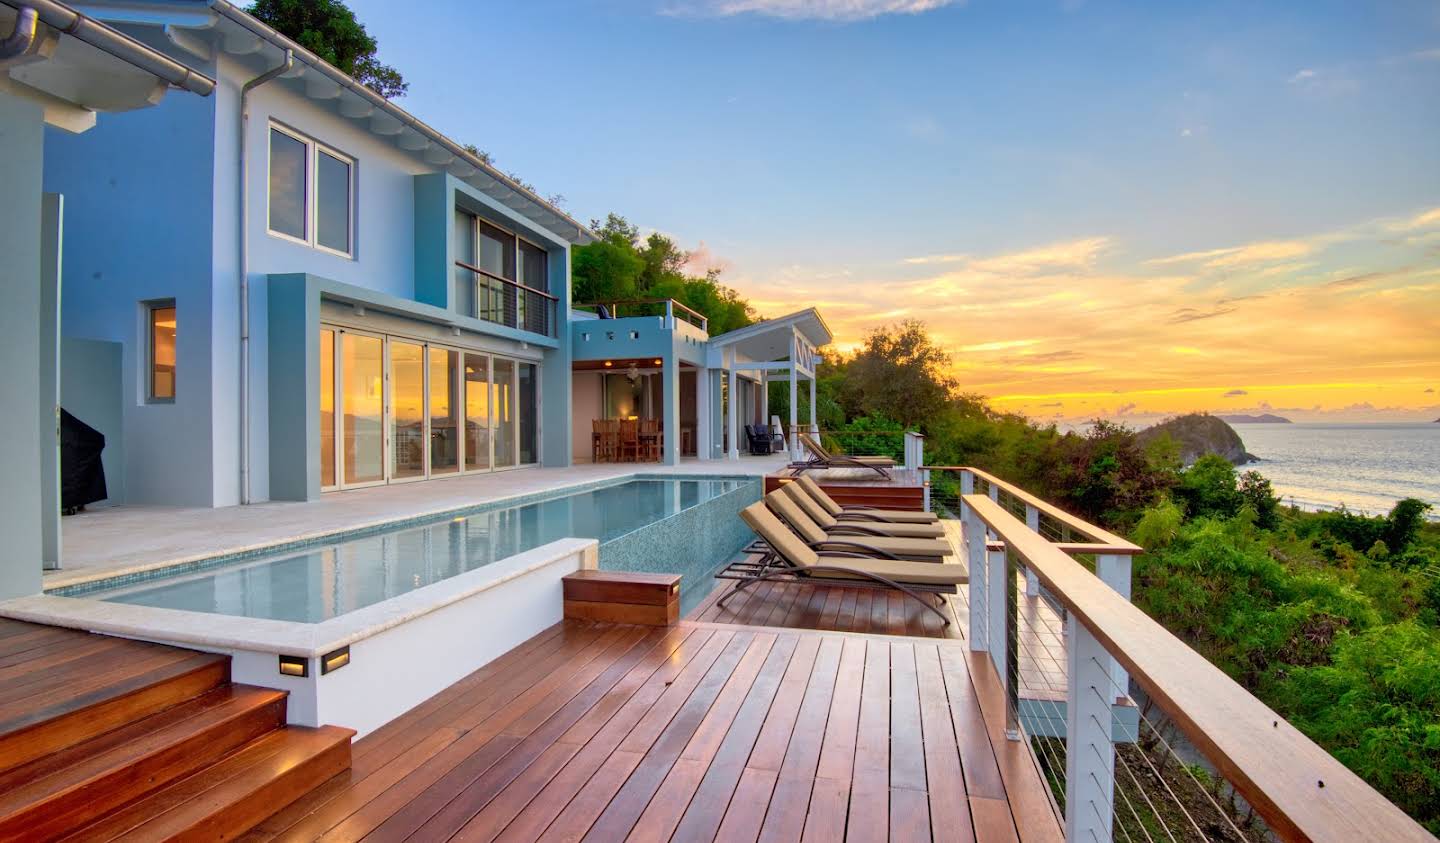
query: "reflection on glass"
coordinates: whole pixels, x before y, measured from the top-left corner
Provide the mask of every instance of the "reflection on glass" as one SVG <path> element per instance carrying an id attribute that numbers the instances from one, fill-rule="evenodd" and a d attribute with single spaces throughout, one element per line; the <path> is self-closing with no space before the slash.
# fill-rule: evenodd
<path id="1" fill-rule="evenodd" d="M 536 364 L 520 363 L 518 370 L 518 405 L 520 464 L 532 464 L 538 462 L 538 434 Z"/>
<path id="2" fill-rule="evenodd" d="M 474 216 L 456 208 L 454 215 L 454 238 L 457 260 L 472 266 L 476 265 L 475 243 L 476 233 L 476 220 Z M 467 316 L 477 316 L 476 305 L 476 273 L 457 265 L 454 269 L 454 308 L 457 313 Z"/>
<path id="3" fill-rule="evenodd" d="M 344 332 L 341 342 L 343 469 L 343 482 L 350 484 L 378 481 L 384 479 L 383 442 L 383 342 L 380 338 Z"/>
<path id="4" fill-rule="evenodd" d="M 334 404 L 335 400 L 334 331 L 329 329 L 321 329 L 320 334 L 319 364 L 320 370 L 320 474 L 322 487 L 330 487 L 335 485 L 336 481 Z"/>
<path id="5" fill-rule="evenodd" d="M 272 128 L 270 134 L 269 187 L 269 230 L 301 239 L 307 239 L 305 200 L 307 189 L 306 164 L 306 144 L 279 130 Z"/>
<path id="6" fill-rule="evenodd" d="M 515 361 L 496 357 L 493 362 L 493 374 L 494 400 L 492 406 L 494 421 L 494 463 L 497 468 L 514 466 L 516 462 L 517 428 L 515 412 Z"/>
<path id="7" fill-rule="evenodd" d="M 392 477 L 397 479 L 424 476 L 426 463 L 424 422 L 425 406 L 424 375 L 424 350 L 422 346 L 393 340 L 390 344 L 391 385 L 391 427 Z"/>
<path id="8" fill-rule="evenodd" d="M 317 149 L 316 204 L 316 241 L 320 245 L 349 255 L 350 249 L 351 168 L 349 162 Z"/>
<path id="9" fill-rule="evenodd" d="M 458 416 L 460 403 L 457 393 L 459 385 L 456 375 L 459 365 L 459 352 L 431 347 L 429 351 L 429 374 L 430 466 L 432 475 L 452 473 L 458 470 L 459 439 L 458 432 Z"/>
<path id="10" fill-rule="evenodd" d="M 513 280 L 515 276 L 514 236 L 483 222 L 478 222 L 478 267 L 491 275 Z M 480 318 L 499 323 L 513 325 L 513 297 L 506 283 L 481 275 L 479 288 L 480 306 Z"/>
<path id="11" fill-rule="evenodd" d="M 490 397 L 488 379 L 488 359 L 485 355 L 465 354 L 465 436 L 464 445 L 466 470 L 481 470 L 490 468 Z"/>

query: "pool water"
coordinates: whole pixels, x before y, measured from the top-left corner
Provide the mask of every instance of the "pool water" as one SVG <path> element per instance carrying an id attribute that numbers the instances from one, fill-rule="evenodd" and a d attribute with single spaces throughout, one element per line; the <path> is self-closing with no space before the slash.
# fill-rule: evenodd
<path id="1" fill-rule="evenodd" d="M 316 624 L 566 537 L 599 539 L 601 569 L 682 573 L 682 611 L 688 611 L 709 589 L 711 573 L 743 547 L 749 533 L 739 524 L 738 510 L 760 498 L 760 483 L 752 478 L 694 479 L 641 479 L 509 505 L 495 504 L 438 520 L 367 531 L 354 537 L 247 557 L 233 563 L 84 594 L 89 598 L 154 607 Z"/>

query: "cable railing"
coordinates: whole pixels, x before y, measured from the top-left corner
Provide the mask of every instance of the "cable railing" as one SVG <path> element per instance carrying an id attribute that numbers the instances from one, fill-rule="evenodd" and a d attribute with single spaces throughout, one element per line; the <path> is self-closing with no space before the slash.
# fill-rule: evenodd
<path id="1" fill-rule="evenodd" d="M 665 317 L 667 327 L 673 328 L 676 318 L 684 321 L 708 333 L 708 317 L 701 313 L 673 299 L 640 299 L 605 302 L 595 302 L 574 304 L 572 308 L 593 313 L 603 319 L 610 318 L 614 319 L 631 317 L 660 316 Z"/>
<path id="2" fill-rule="evenodd" d="M 545 291 L 530 287 L 461 261 L 455 261 L 460 282 L 468 295 L 462 298 L 459 309 L 465 315 L 513 328 L 551 337 L 555 337 L 557 297 Z"/>
<path id="3" fill-rule="evenodd" d="M 1421 826 L 1211 663 L 1129 602 L 1129 559 L 1142 549 L 980 470 L 953 466 L 928 468 L 932 507 L 961 516 L 969 571 L 970 648 L 987 654 L 1006 692 L 1006 733 L 1029 747 L 1038 775 L 1051 786 L 1055 816 L 1067 839 L 1093 841 L 1434 840 Z M 1047 629 L 1029 600 L 1022 606 L 1021 577 L 1032 576 L 1056 609 L 1061 632 Z M 1036 671 L 1032 666 L 1056 661 L 1056 648 L 1063 650 L 1064 671 Z M 1094 557 L 1094 572 L 1081 565 L 1076 556 Z M 958 490 L 935 495 L 954 481 Z"/>

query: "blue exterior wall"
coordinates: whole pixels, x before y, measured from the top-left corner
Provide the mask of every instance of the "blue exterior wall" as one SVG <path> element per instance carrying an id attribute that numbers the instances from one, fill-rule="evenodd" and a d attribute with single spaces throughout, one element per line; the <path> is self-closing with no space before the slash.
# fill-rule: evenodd
<path id="1" fill-rule="evenodd" d="M 211 452 L 216 444 L 212 422 L 215 383 L 210 335 L 215 301 L 211 285 L 215 150 L 212 142 L 215 99 L 172 95 L 153 108 L 107 116 L 82 135 L 46 129 L 44 190 L 66 196 L 61 318 L 64 337 L 119 342 L 124 350 L 120 374 L 126 462 L 123 481 L 128 503 L 208 505 L 219 503 Z M 145 301 L 174 298 L 178 310 L 176 396 L 174 403 L 150 404 L 145 401 L 143 322 Z"/>
<path id="2" fill-rule="evenodd" d="M 44 142 L 43 113 L 38 105 L 0 94 L 0 178 L 7 199 L 0 203 L 0 277 L 6 297 L 5 306 L 0 308 L 0 359 L 7 361 L 6 394 L 9 405 L 6 435 L 0 438 L 0 465 L 6 467 L 0 481 L 0 535 L 5 536 L 4 553 L 0 555 L 0 600 L 37 593 L 41 590 L 42 539 L 41 528 L 40 412 L 41 204 Z"/>
<path id="3" fill-rule="evenodd" d="M 102 461 L 106 476 L 107 504 L 126 503 L 125 469 L 124 400 L 122 388 L 123 347 L 117 342 L 71 338 L 62 339 L 60 377 L 62 406 L 77 418 L 103 434 L 106 438 Z"/>

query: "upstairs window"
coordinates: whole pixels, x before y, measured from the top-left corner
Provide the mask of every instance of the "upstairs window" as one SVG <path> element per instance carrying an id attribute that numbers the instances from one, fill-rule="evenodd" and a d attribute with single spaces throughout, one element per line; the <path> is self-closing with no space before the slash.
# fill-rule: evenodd
<path id="1" fill-rule="evenodd" d="M 271 233 L 344 257 L 353 256 L 354 209 L 353 194 L 353 159 L 312 139 L 273 124 L 270 129 L 269 161 L 268 226 Z"/>

